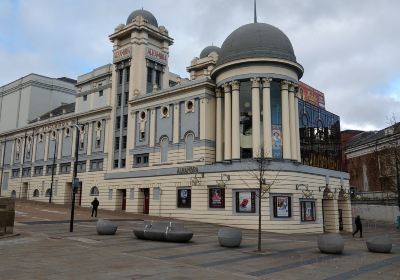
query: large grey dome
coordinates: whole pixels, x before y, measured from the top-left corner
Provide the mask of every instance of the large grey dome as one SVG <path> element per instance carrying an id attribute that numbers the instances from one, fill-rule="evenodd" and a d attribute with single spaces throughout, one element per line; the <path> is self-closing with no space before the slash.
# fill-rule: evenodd
<path id="1" fill-rule="evenodd" d="M 152 25 L 156 27 L 158 27 L 158 23 L 154 15 L 150 12 L 146 10 L 140 9 L 142 10 L 136 10 L 131 13 L 128 18 L 126 24 L 130 24 L 134 18 L 135 19 L 137 16 L 141 16 L 146 20 Z"/>
<path id="2" fill-rule="evenodd" d="M 218 61 L 218 65 L 219 65 L 239 59 L 264 57 L 284 59 L 291 61 L 296 62 L 296 58 L 293 49 L 292 45 L 288 37 L 279 29 L 271 25 L 263 23 L 250 23 L 252 24 L 247 24 L 240 27 L 231 33 L 225 40 L 222 45 Z"/>
<path id="3" fill-rule="evenodd" d="M 200 58 L 204 58 L 208 56 L 211 52 L 217 52 L 215 53 L 219 54 L 221 49 L 219 47 L 215 46 L 208 46 L 202 50 L 200 54 Z"/>

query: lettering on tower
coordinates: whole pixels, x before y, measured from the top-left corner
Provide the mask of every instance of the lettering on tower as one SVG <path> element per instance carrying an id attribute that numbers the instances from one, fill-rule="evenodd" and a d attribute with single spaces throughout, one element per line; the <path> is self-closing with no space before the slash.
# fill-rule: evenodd
<path id="1" fill-rule="evenodd" d="M 131 47 L 129 46 L 127 47 L 122 48 L 115 50 L 114 49 L 113 58 L 113 63 L 115 63 L 126 59 L 131 58 Z"/>
<path id="2" fill-rule="evenodd" d="M 164 53 L 160 51 L 147 47 L 146 50 L 146 57 L 152 60 L 160 63 L 166 65 L 167 63 L 167 55 Z"/>

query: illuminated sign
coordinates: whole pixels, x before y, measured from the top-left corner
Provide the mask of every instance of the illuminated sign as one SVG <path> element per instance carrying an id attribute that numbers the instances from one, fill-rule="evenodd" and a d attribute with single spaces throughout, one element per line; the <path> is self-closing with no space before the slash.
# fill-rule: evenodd
<path id="1" fill-rule="evenodd" d="M 146 50 L 146 57 L 152 60 L 154 60 L 161 63 L 162 64 L 167 64 L 167 54 L 166 54 L 162 52 L 148 47 Z"/>
<path id="2" fill-rule="evenodd" d="M 325 104 L 324 93 L 321 92 L 304 83 L 300 82 L 299 85 L 299 91 L 302 99 L 307 102 L 312 104 L 318 107 L 325 109 Z"/>
<path id="3" fill-rule="evenodd" d="M 129 46 L 127 47 L 115 50 L 113 54 L 113 61 L 114 63 L 131 57 L 131 47 Z"/>

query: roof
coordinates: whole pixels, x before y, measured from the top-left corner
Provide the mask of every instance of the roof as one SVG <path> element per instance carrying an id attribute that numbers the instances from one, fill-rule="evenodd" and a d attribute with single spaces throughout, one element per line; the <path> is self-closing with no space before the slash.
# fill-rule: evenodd
<path id="1" fill-rule="evenodd" d="M 30 121 L 29 123 L 33 123 L 39 120 L 50 119 L 48 118 L 53 117 L 68 113 L 74 112 L 75 110 L 75 102 L 72 103 L 64 104 L 42 115 L 38 118 Z"/>
<path id="2" fill-rule="evenodd" d="M 380 140 L 392 135 L 396 134 L 400 134 L 400 123 L 395 124 L 381 130 L 377 131 L 373 131 L 363 132 L 354 136 L 348 141 L 346 146 L 347 148 L 362 145 Z"/>
<path id="3" fill-rule="evenodd" d="M 140 9 L 142 10 L 136 10 L 134 11 L 128 16 L 126 24 L 128 25 L 129 24 L 138 16 L 142 16 L 148 23 L 156 27 L 158 27 L 158 23 L 154 15 L 150 12 L 146 10 Z"/>

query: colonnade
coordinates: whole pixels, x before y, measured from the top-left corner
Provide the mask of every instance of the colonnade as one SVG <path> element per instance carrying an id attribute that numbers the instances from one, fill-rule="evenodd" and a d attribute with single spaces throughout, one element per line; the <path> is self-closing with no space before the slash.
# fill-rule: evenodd
<path id="1" fill-rule="evenodd" d="M 216 88 L 216 161 L 231 160 L 236 160 L 240 159 L 240 104 L 239 100 L 240 88 L 240 84 L 237 80 L 223 84 L 222 88 Z M 261 148 L 264 148 L 264 156 L 268 158 L 272 158 L 272 133 L 271 110 L 271 78 L 251 78 L 251 85 L 252 109 L 252 144 L 253 158 L 260 156 Z M 301 161 L 298 110 L 298 99 L 295 92 L 296 84 L 283 80 L 281 83 L 281 111 L 282 127 L 281 131 L 282 153 L 282 158 L 297 161 Z M 262 126 L 263 136 L 261 134 L 261 122 L 260 99 L 262 93 L 262 102 L 264 110 Z"/>

